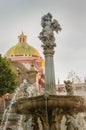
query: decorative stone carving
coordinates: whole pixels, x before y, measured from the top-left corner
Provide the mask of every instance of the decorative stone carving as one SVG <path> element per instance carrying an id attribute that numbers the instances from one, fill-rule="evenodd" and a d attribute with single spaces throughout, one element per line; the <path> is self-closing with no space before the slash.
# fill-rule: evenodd
<path id="1" fill-rule="evenodd" d="M 47 91 L 51 94 L 56 94 L 56 86 L 55 81 L 54 66 L 53 58 L 54 52 L 54 47 L 56 46 L 55 41 L 54 32 L 55 32 L 59 33 L 57 32 L 62 30 L 61 29 L 60 25 L 56 19 L 51 19 L 53 18 L 51 14 L 49 13 L 48 13 L 42 17 L 41 22 L 42 30 L 39 35 L 39 39 L 41 40 L 43 44 L 42 45 L 44 52 L 43 52 L 45 56 L 45 92 Z"/>
<path id="2" fill-rule="evenodd" d="M 57 108 L 53 108 L 48 114 L 49 118 L 48 116 L 49 122 L 50 130 L 61 130 L 61 122 L 63 115 L 63 109 L 58 107 Z"/>
<path id="3" fill-rule="evenodd" d="M 67 126 L 66 130 L 78 130 L 78 125 L 74 116 L 67 114 L 66 117 L 66 126 Z"/>
<path id="4" fill-rule="evenodd" d="M 32 126 L 33 130 L 39 130 L 38 117 L 34 114 L 32 118 Z"/>
<path id="5" fill-rule="evenodd" d="M 49 55 L 53 56 L 54 54 L 54 45 L 50 46 L 43 46 L 44 52 L 43 51 L 44 55 Z"/>
<path id="6" fill-rule="evenodd" d="M 23 96 L 28 96 L 27 87 L 28 89 L 28 83 L 26 79 L 24 79 L 23 82 L 20 87 L 21 87 L 23 92 Z"/>
<path id="7" fill-rule="evenodd" d="M 73 83 L 69 80 L 65 81 L 64 80 L 66 90 L 68 95 L 73 95 L 74 94 L 72 84 Z"/>
<path id="8" fill-rule="evenodd" d="M 57 20 L 55 19 L 52 20 L 52 15 L 49 13 L 48 13 L 42 17 L 41 21 L 41 25 L 43 29 L 42 28 L 42 33 L 41 31 L 39 37 L 42 42 L 44 45 L 44 46 L 47 45 L 55 45 L 55 42 L 54 31 L 58 33 L 58 31 L 61 31 L 61 28 Z"/>

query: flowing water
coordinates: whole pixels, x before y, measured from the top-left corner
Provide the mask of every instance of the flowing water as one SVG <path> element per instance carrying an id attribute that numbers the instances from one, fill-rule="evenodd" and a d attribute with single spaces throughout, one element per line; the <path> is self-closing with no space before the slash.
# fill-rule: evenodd
<path id="1" fill-rule="evenodd" d="M 18 121 L 18 130 L 23 130 L 22 123 L 23 119 L 23 115 L 20 115 L 20 119 Z"/>
<path id="2" fill-rule="evenodd" d="M 14 93 L 12 99 L 9 104 L 9 105 L 5 110 L 3 114 L 2 119 L 0 130 L 6 130 L 7 126 L 8 126 L 8 122 L 11 115 L 12 108 L 12 104 L 14 103 L 16 99 L 21 98 L 26 96 L 26 97 L 30 96 L 29 97 L 33 95 L 34 97 L 36 94 L 35 95 L 31 93 L 33 92 L 34 94 L 35 90 L 34 92 L 35 85 L 31 85 L 31 87 L 27 82 L 26 83 L 24 79 L 24 82 L 19 85 L 21 86 L 17 88 Z M 20 119 L 18 121 L 18 130 L 22 130 L 22 121 L 23 117 L 24 116 L 20 115 Z M 26 92 L 28 94 L 25 94 L 25 90 Z M 26 85 L 26 88 L 23 87 Z"/>
<path id="3" fill-rule="evenodd" d="M 0 130 L 6 130 L 6 129 L 8 122 L 11 112 L 12 108 L 12 105 L 15 100 L 18 93 L 20 89 L 21 88 L 17 88 L 15 91 L 15 92 L 11 101 L 10 102 L 9 106 L 6 108 L 2 117 L 1 127 Z"/>

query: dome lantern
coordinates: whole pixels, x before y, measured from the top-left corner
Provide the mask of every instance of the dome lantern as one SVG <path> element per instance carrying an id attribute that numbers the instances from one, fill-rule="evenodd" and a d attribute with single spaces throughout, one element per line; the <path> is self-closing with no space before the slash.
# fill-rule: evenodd
<path id="1" fill-rule="evenodd" d="M 23 31 L 18 37 L 19 41 L 19 43 L 27 43 L 27 37 L 28 36 L 24 35 Z"/>

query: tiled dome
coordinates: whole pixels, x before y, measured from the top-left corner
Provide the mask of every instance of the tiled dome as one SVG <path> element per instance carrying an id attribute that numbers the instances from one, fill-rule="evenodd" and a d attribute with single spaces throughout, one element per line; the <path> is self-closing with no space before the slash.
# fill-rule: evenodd
<path id="1" fill-rule="evenodd" d="M 37 51 L 38 50 L 33 47 L 27 44 L 27 36 L 25 36 L 23 32 L 22 32 L 20 36 L 18 36 L 19 40 L 17 44 L 9 49 L 6 54 L 6 56 L 17 55 L 34 55 L 40 57 L 40 53 Z"/>

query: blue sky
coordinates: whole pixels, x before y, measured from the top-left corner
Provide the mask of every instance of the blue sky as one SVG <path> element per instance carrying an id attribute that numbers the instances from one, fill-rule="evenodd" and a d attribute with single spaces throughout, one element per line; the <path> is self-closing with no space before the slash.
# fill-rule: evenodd
<path id="1" fill-rule="evenodd" d="M 54 61 L 55 63 L 55 68 L 56 82 L 58 81 L 58 77 L 62 83 L 67 77 L 68 73 L 72 70 L 83 79 L 86 75 L 86 0 L 0 0 L 0 52 L 3 56 L 9 48 L 15 45 L 18 41 L 17 37 L 19 36 L 22 31 L 28 36 L 28 44 L 32 45 L 32 46 L 36 47 L 41 54 L 42 57 L 43 55 L 43 50 L 41 47 L 41 42 L 38 38 L 38 36 L 42 29 L 40 24 L 41 22 L 41 17 L 45 14 L 49 12 L 53 15 L 53 18 L 57 19 L 60 24 L 62 28 L 62 31 L 55 35 L 57 47 L 55 49 Z"/>

